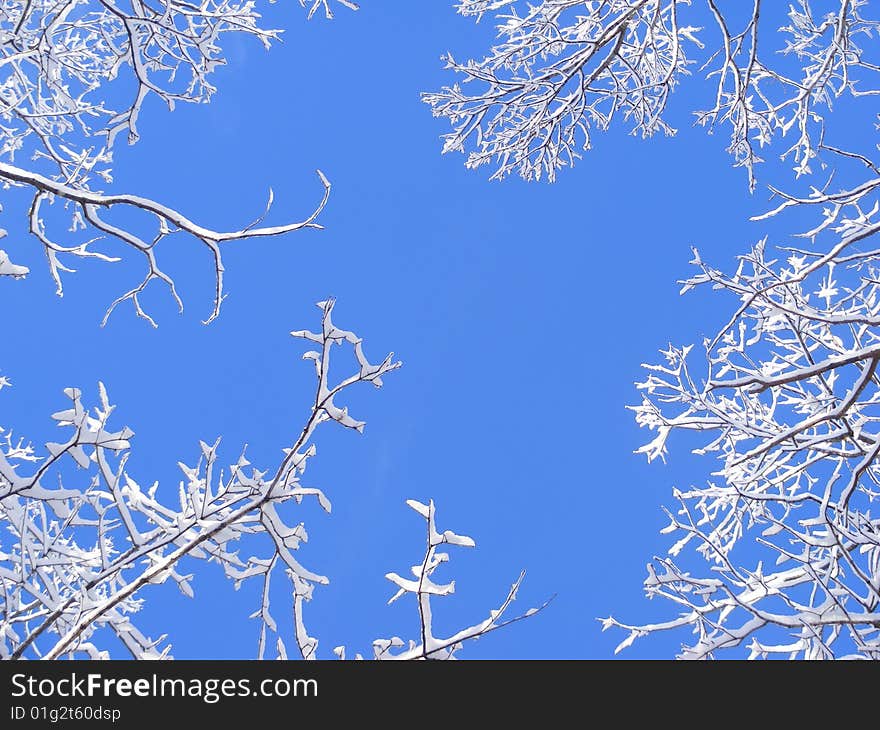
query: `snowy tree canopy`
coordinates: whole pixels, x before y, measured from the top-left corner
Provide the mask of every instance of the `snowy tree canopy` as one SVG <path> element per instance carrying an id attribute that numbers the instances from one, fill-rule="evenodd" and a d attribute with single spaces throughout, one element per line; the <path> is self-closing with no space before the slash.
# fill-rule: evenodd
<path id="1" fill-rule="evenodd" d="M 671 600 L 678 613 L 668 620 L 639 626 L 608 617 L 602 625 L 628 631 L 618 651 L 647 634 L 685 628 L 694 638 L 681 644 L 683 658 L 714 658 L 726 649 L 746 648 L 749 657 L 880 658 L 880 522 L 875 515 L 880 483 L 878 411 L 880 346 L 880 251 L 877 246 L 880 176 L 875 135 L 867 149 L 858 147 L 846 125 L 877 125 L 876 97 L 880 92 L 877 4 L 862 0 L 727 3 L 719 0 L 547 0 L 528 4 L 511 0 L 459 0 L 459 13 L 496 22 L 497 42 L 483 59 L 461 62 L 447 54 L 446 65 L 461 81 L 424 96 L 436 115 L 450 120 L 443 151 L 467 152 L 467 167 L 494 166 L 493 179 L 516 173 L 529 180 L 554 179 L 560 170 L 573 164 L 617 118 L 635 135 L 673 134 L 674 98 L 682 98 L 699 126 L 725 131 L 734 165 L 746 169 L 750 191 L 756 189 L 759 164 L 774 157 L 794 170 L 796 181 L 771 185 L 772 203 L 753 219 L 760 225 L 773 220 L 795 226 L 793 240 L 765 234 L 740 257 L 732 274 L 711 265 L 694 249 L 695 274 L 683 282 L 682 294 L 702 286 L 732 295 L 732 314 L 699 346 L 669 346 L 660 364 L 646 364 L 641 403 L 632 407 L 638 423 L 654 435 L 639 451 L 650 460 L 664 458 L 676 432 L 694 432 L 702 439 L 694 452 L 717 460 L 705 485 L 676 488 L 666 533 L 675 537 L 669 552 L 648 566 L 647 595 Z M 839 104 L 847 108 L 846 123 L 835 123 L 834 114 Z"/>
<path id="2" fill-rule="evenodd" d="M 748 171 L 750 186 L 755 186 L 755 166 L 762 161 L 762 148 L 781 144 L 780 152 L 801 175 L 810 172 L 820 151 L 833 149 L 825 134 L 825 115 L 839 97 L 869 97 L 877 93 L 880 57 L 876 42 L 880 22 L 869 17 L 868 0 L 799 0 L 787 6 L 787 16 L 778 17 L 784 3 L 694 0 L 545 0 L 528 4 L 519 0 L 458 0 L 458 12 L 479 20 L 490 16 L 496 24 L 497 42 L 483 58 L 459 61 L 450 53 L 443 58 L 457 80 L 443 89 L 422 95 L 436 116 L 447 118 L 454 130 L 445 135 L 443 151 L 467 152 L 467 167 L 495 165 L 494 179 L 516 173 L 527 179 L 554 179 L 561 168 L 570 166 L 593 144 L 594 131 L 606 130 L 618 117 L 636 135 L 672 134 L 677 130 L 669 119 L 674 91 L 680 90 L 699 125 L 725 131 L 735 163 Z M 688 76 L 703 76 L 709 83 L 688 90 Z"/>
<path id="3" fill-rule="evenodd" d="M 116 409 L 102 383 L 94 407 L 80 389 L 67 388 L 65 406 L 51 417 L 63 435 L 38 448 L 5 420 L 0 425 L 0 659 L 110 658 L 126 653 L 136 659 L 171 658 L 175 627 L 160 636 L 150 636 L 138 619 L 153 586 L 171 583 L 187 597 L 196 598 L 203 573 L 218 567 L 235 588 L 257 582 L 260 600 L 251 617 L 261 625 L 254 653 L 258 658 L 319 657 L 318 640 L 308 632 L 305 606 L 329 579 L 299 553 L 310 537 L 298 515 L 304 502 L 313 502 L 329 514 L 332 504 L 324 491 L 301 481 L 316 450 L 316 433 L 330 421 L 360 433 L 364 427 L 343 402 L 350 389 L 367 382 L 377 387 L 402 364 L 390 355 L 376 363 L 368 359 L 360 336 L 333 323 L 334 299 L 318 302 L 321 315 L 318 329 L 291 332 L 309 346 L 303 357 L 315 368 L 315 386 L 306 420 L 294 431 L 276 462 L 260 468 L 251 465 L 244 448 L 232 463 L 222 464 L 219 441 L 201 444 L 192 459 L 178 462 L 182 477 L 176 486 L 141 480 L 129 467 L 134 432 L 116 423 Z M 177 0 L 115 2 L 111 0 L 0 1 L 0 31 L 3 35 L 0 80 L 0 178 L 6 188 L 25 189 L 31 197 L 26 213 L 30 235 L 43 249 L 59 295 L 73 259 L 117 260 L 102 247 L 107 238 L 142 255 L 146 269 L 143 279 L 110 303 L 103 322 L 121 303 L 130 302 L 137 315 L 156 325 L 141 303 L 141 294 L 153 280 L 165 286 L 182 310 L 175 283 L 159 264 L 160 243 L 177 234 L 187 234 L 209 250 L 214 263 L 214 300 L 207 322 L 217 318 L 224 297 L 222 252 L 225 243 L 321 227 L 317 220 L 329 198 L 330 181 L 318 170 L 318 197 L 300 220 L 278 225 L 263 224 L 275 200 L 270 189 L 266 208 L 237 229 L 224 232 L 196 222 L 169 204 L 113 189 L 113 148 L 121 138 L 134 144 L 143 130 L 138 122 L 146 99 L 155 96 L 173 110 L 178 103 L 208 103 L 215 91 L 211 73 L 225 61 L 222 47 L 225 33 L 245 34 L 269 47 L 283 31 L 265 28 L 252 0 L 207 0 L 199 5 Z M 396 636 L 371 643 L 375 659 L 451 659 L 466 642 L 533 614 L 507 615 L 524 575 L 518 577 L 500 603 L 483 618 L 443 638 L 432 620 L 433 602 L 454 592 L 455 581 L 436 582 L 450 557 L 445 548 L 475 547 L 473 539 L 437 528 L 434 503 L 407 502 L 425 522 L 426 543 L 411 578 L 387 573 L 395 591 L 391 600 L 412 599 L 420 634 L 407 642 Z M 351 0 L 298 0 L 306 18 L 332 17 L 337 6 L 357 10 Z M 32 272 L 14 260 L 14 241 L 0 252 L 0 277 L 25 278 Z M 288 597 L 280 611 L 269 599 Z M 0 392 L 12 385 L 8 377 L 0 377 Z M 346 657 L 342 646 L 324 655 Z"/>

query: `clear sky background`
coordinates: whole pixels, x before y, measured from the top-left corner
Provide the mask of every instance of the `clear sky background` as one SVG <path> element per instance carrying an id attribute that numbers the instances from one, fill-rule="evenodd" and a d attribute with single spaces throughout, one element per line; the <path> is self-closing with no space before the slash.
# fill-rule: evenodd
<path id="1" fill-rule="evenodd" d="M 602 632 L 596 618 L 611 614 L 631 623 L 669 618 L 675 608 L 643 598 L 645 564 L 669 545 L 660 504 L 670 504 L 671 487 L 702 480 L 710 469 L 675 439 L 669 465 L 649 464 L 631 452 L 646 440 L 623 406 L 638 402 L 639 365 L 668 343 L 700 343 L 734 304 L 698 293 L 680 299 L 676 281 L 689 273 L 690 245 L 723 268 L 765 232 L 746 218 L 764 208 L 766 193 L 749 196 L 744 172 L 732 169 L 722 139 L 689 126 L 687 88 L 679 92 L 679 136 L 642 141 L 620 129 L 595 138 L 596 148 L 554 185 L 487 181 L 488 171 L 467 172 L 460 156 L 438 154 L 446 122 L 433 119 L 418 93 L 451 82 L 438 57 L 448 49 L 463 57 L 489 47 L 493 28 L 456 16 L 451 3 L 385 0 L 307 24 L 290 2 L 269 7 L 266 24 L 288 28 L 284 43 L 267 52 L 248 38 L 227 38 L 229 65 L 215 74 L 219 92 L 210 106 L 183 106 L 170 115 L 153 99 L 141 119 L 142 141 L 116 153 L 114 190 L 143 194 L 174 205 L 205 226 L 239 228 L 262 210 L 270 185 L 276 193 L 270 224 L 303 217 L 320 198 L 315 168 L 322 168 L 335 186 L 322 220 L 327 230 L 232 245 L 226 252 L 228 298 L 218 321 L 202 326 L 211 306 L 211 261 L 195 242 L 181 237 L 167 241 L 160 252 L 188 305 L 181 317 L 158 286 L 145 300 L 161 326 L 155 331 L 123 305 L 104 330 L 98 326 L 107 304 L 140 276 L 139 262 L 115 265 L 88 262 L 67 278 L 64 299 L 56 298 L 40 251 L 6 210 L 10 256 L 33 269 L 27 281 L 0 281 L 4 319 L 2 372 L 15 386 L 0 395 L 2 422 L 41 442 L 54 437 L 48 415 L 64 406 L 63 387 L 79 385 L 94 403 L 102 379 L 118 408 L 115 422 L 135 430 L 129 473 L 143 485 L 158 479 L 166 499 L 174 501 L 180 475 L 175 462 L 196 462 L 199 441 L 223 436 L 223 460 L 234 461 L 245 442 L 252 463 L 272 467 L 307 417 L 313 373 L 290 329 L 316 328 L 320 314 L 313 303 L 330 295 L 339 298 L 334 320 L 364 336 L 367 355 L 378 360 L 392 349 L 405 363 L 380 392 L 366 386 L 348 400 L 353 415 L 368 421 L 364 436 L 327 425 L 305 482 L 323 488 L 334 503 L 333 515 L 303 510 L 311 539 L 299 556 L 307 567 L 331 577 L 331 586 L 318 589 L 305 617 L 323 658 L 338 644 L 367 653 L 376 636 L 416 637 L 416 609 L 409 601 L 385 606 L 394 589 L 383 574 L 405 571 L 422 557 L 422 524 L 404 499 L 436 500 L 439 526 L 474 536 L 477 550 L 455 550 L 444 576 L 456 578 L 456 595 L 434 604 L 441 633 L 481 619 L 503 596 L 521 568 L 528 573 L 516 607 L 523 611 L 557 595 L 545 613 L 473 643 L 462 658 L 608 658 L 624 633 Z M 172 586 L 149 589 L 140 623 L 148 634 L 168 633 L 176 658 L 253 657 L 257 647 L 257 582 L 236 593 L 214 566 L 195 580 L 196 600 L 188 600 Z M 624 657 L 671 657 L 687 635 L 645 638 L 624 653 Z"/>

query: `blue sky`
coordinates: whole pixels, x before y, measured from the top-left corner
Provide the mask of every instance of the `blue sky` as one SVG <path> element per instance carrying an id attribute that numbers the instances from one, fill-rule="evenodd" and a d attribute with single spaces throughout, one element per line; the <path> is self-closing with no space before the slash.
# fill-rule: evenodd
<path id="1" fill-rule="evenodd" d="M 700 293 L 680 299 L 676 280 L 688 274 L 691 244 L 723 268 L 764 232 L 746 218 L 761 209 L 765 193 L 748 196 L 744 172 L 731 169 L 722 139 L 689 126 L 685 102 L 679 109 L 680 135 L 643 141 L 618 130 L 596 137 L 596 148 L 554 185 L 488 181 L 488 171 L 468 172 L 460 156 L 438 154 L 445 122 L 433 119 L 418 93 L 449 82 L 438 56 L 450 48 L 463 56 L 488 46 L 492 27 L 455 16 L 450 2 L 406 3 L 389 0 L 309 24 L 284 3 L 268 8 L 268 22 L 288 28 L 284 42 L 268 52 L 246 38 L 226 41 L 230 64 L 215 75 L 219 92 L 211 105 L 164 110 L 155 100 L 144 109 L 139 144 L 117 150 L 113 189 L 154 197 L 215 228 L 242 226 L 262 209 L 270 185 L 276 201 L 269 223 L 301 218 L 322 192 L 313 170 L 321 167 L 335 186 L 322 221 L 327 230 L 231 245 L 226 254 L 228 297 L 219 321 L 202 326 L 211 306 L 210 260 L 192 240 L 168 240 L 161 252 L 187 303 L 182 317 L 158 286 L 145 301 L 161 326 L 155 331 L 123 305 L 104 330 L 98 326 L 106 305 L 140 274 L 136 264 L 87 263 L 66 279 L 64 299 L 57 299 L 40 253 L 8 209 L 4 215 L 13 259 L 32 267 L 28 281 L 0 281 L 0 304 L 6 312 L 2 370 L 15 386 L 2 394 L 2 419 L 39 442 L 52 438 L 48 415 L 63 406 L 63 387 L 79 385 L 93 402 L 101 379 L 118 407 L 116 422 L 136 431 L 129 471 L 142 484 L 158 479 L 173 501 L 179 476 L 176 461 L 195 462 L 199 441 L 223 436 L 223 457 L 232 462 L 245 442 L 253 464 L 271 466 L 307 416 L 312 372 L 290 330 L 317 326 L 316 300 L 337 296 L 336 322 L 361 334 L 373 360 L 392 349 L 405 363 L 380 392 L 366 387 L 349 398 L 352 414 L 367 421 L 365 435 L 325 427 L 306 482 L 324 489 L 335 505 L 332 516 L 303 510 L 311 539 L 300 556 L 306 566 L 331 577 L 331 586 L 318 589 L 305 617 L 325 659 L 335 644 L 366 652 L 376 636 L 416 636 L 416 608 L 405 601 L 384 606 L 394 590 L 383 576 L 421 560 L 422 526 L 404 499 L 436 500 L 439 526 L 474 536 L 477 550 L 457 550 L 445 575 L 456 578 L 457 595 L 437 602 L 435 614 L 442 632 L 479 620 L 498 601 L 521 569 L 528 573 L 517 605 L 522 611 L 558 594 L 545 613 L 467 646 L 462 658 L 608 658 L 624 634 L 600 631 L 596 618 L 611 613 L 629 623 L 667 618 L 673 607 L 643 599 L 645 564 L 668 545 L 660 504 L 669 502 L 671 487 L 700 480 L 709 470 L 680 446 L 667 465 L 649 464 L 631 453 L 646 439 L 623 406 L 638 401 L 639 365 L 668 343 L 700 342 L 732 304 Z M 256 649 L 256 584 L 236 593 L 215 568 L 197 577 L 193 601 L 168 586 L 149 590 L 141 621 L 148 634 L 168 633 L 177 658 L 252 657 Z M 638 641 L 624 657 L 669 658 L 686 635 Z"/>

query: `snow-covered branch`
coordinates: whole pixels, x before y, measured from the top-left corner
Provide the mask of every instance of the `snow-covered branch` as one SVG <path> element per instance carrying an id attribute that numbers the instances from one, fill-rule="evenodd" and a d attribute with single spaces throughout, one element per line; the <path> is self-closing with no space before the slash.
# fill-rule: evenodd
<path id="1" fill-rule="evenodd" d="M 419 639 L 406 642 L 398 636 L 373 641 L 373 658 L 377 660 L 444 660 L 453 659 L 464 643 L 536 614 L 549 604 L 549 600 L 542 605 L 509 619 L 504 616 L 515 599 L 525 575 L 522 571 L 498 607 L 489 611 L 488 617 L 445 638 L 437 637 L 433 623 L 433 599 L 455 593 L 455 581 L 438 585 L 432 579 L 433 572 L 449 561 L 449 554 L 438 550 L 441 546 L 476 547 L 473 539 L 447 530 L 441 533 L 436 529 L 434 501 L 425 504 L 412 499 L 406 503 L 426 521 L 426 547 L 424 557 L 420 563 L 411 567 L 412 578 L 405 578 L 394 572 L 385 575 L 398 589 L 389 601 L 389 605 L 408 594 L 414 596 L 419 616 Z M 338 657 L 345 658 L 345 647 L 340 646 L 333 649 Z M 357 659 L 363 658 L 359 653 Z"/>
<path id="2" fill-rule="evenodd" d="M 880 231 L 877 181 L 832 194 L 817 190 L 807 199 L 786 198 L 769 216 L 796 208 L 803 216 L 814 210 L 821 214 L 803 246 L 780 246 L 778 258 L 763 239 L 742 257 L 733 275 L 712 268 L 695 252 L 696 275 L 684 282 L 683 291 L 703 285 L 731 293 L 738 305 L 728 322 L 705 343 L 696 367 L 692 347 L 669 347 L 663 363 L 646 366 L 642 404 L 633 407 L 638 424 L 657 433 L 640 451 L 650 459 L 664 458 L 672 433 L 692 430 L 707 439 L 693 453 L 716 456 L 718 464 L 706 486 L 676 490 L 677 511 L 670 511 L 667 531 L 677 537 L 668 557 L 659 557 L 649 569 L 646 593 L 669 599 L 680 608 L 679 617 L 665 623 L 635 626 L 608 619 L 604 625 L 623 627 L 630 632 L 622 646 L 653 631 L 689 628 L 697 639 L 681 653 L 686 658 L 713 657 L 723 649 L 746 646 L 753 657 L 775 654 L 805 658 L 880 657 L 880 522 L 874 514 L 880 493 L 880 332 L 880 250 L 872 245 Z M 675 562 L 689 544 L 707 562 L 711 577 L 698 577 Z"/>
<path id="3" fill-rule="evenodd" d="M 149 638 L 139 631 L 134 621 L 150 585 L 173 581 L 185 595 L 192 597 L 198 561 L 218 564 L 236 586 L 252 578 L 264 581 L 263 602 L 254 615 L 263 621 L 258 653 L 264 654 L 267 631 L 282 635 L 270 613 L 268 582 L 279 567 L 285 571 L 297 601 L 310 597 L 313 586 L 329 582 L 327 578 L 303 566 L 294 554 L 308 538 L 304 525 L 290 521 L 302 499 L 314 500 L 329 513 L 331 503 L 321 490 L 300 483 L 308 462 L 315 454 L 315 431 L 328 420 L 359 431 L 365 426 L 336 402 L 348 388 L 363 382 L 381 386 L 383 377 L 401 365 L 390 356 L 375 365 L 364 355 L 362 341 L 353 333 L 332 324 L 333 300 L 318 303 L 323 314 L 318 332 L 302 331 L 291 333 L 318 346 L 303 356 L 316 366 L 316 389 L 309 417 L 271 470 L 252 468 L 244 453 L 224 470 L 216 462 L 219 443 L 203 444 L 195 465 L 179 464 L 183 477 L 175 498 L 156 483 L 145 490 L 125 469 L 133 433 L 128 428 L 112 429 L 109 420 L 114 410 L 102 385 L 98 406 L 89 412 L 83 404 L 81 391 L 68 389 L 69 406 L 52 417 L 69 434 L 64 442 L 46 444 L 44 455 L 6 430 L 0 452 L 0 601 L 0 658 L 111 656 L 114 634 L 134 658 L 167 657 L 170 646 L 164 636 Z M 346 377 L 331 379 L 330 365 L 334 345 L 348 345 L 354 352 L 358 368 Z M 291 630 L 305 655 L 309 641 L 299 619 Z M 69 474 L 70 459 L 80 469 Z"/>
<path id="4" fill-rule="evenodd" d="M 747 3 L 725 3 L 715 0 L 544 0 L 532 4 L 514 0 L 459 0 L 457 7 L 463 16 L 494 16 L 498 39 L 485 58 L 461 62 L 446 53 L 446 66 L 463 80 L 422 96 L 437 116 L 448 118 L 453 130 L 444 135 L 444 151 L 468 152 L 467 167 L 495 164 L 493 179 L 516 173 L 527 179 L 554 179 L 559 169 L 572 165 L 593 142 L 593 132 L 605 130 L 620 116 L 635 135 L 674 134 L 669 107 L 670 96 L 686 76 L 698 71 L 710 81 L 710 100 L 690 107 L 698 123 L 709 128 L 726 127 L 735 164 L 746 168 L 752 189 L 755 185 L 755 166 L 762 161 L 760 150 L 786 137 L 780 154 L 791 161 L 797 175 L 809 174 L 822 151 L 860 157 L 860 153 L 826 139 L 826 117 L 835 99 L 843 96 L 860 97 L 880 94 L 876 37 L 880 24 L 864 16 L 868 0 L 799 0 L 785 9 L 782 4 L 751 0 Z"/>
<path id="5" fill-rule="evenodd" d="M 104 195 L 58 183 L 43 176 L 0 162 L 0 178 L 28 185 L 37 191 L 32 202 L 29 216 L 30 232 L 43 244 L 58 294 L 63 292 L 61 273 L 70 270 L 62 263 L 61 256 L 66 254 L 112 261 L 119 260 L 89 248 L 98 238 L 73 246 L 62 245 L 49 238 L 41 214 L 42 205 L 49 199 L 62 199 L 74 204 L 84 220 L 95 229 L 132 248 L 145 258 L 146 272 L 143 280 L 114 300 L 107 309 L 102 324 L 106 323 L 113 311 L 122 302 L 131 301 L 137 315 L 156 327 L 156 323 L 142 307 L 139 297 L 152 280 L 165 283 L 182 313 L 183 304 L 172 278 L 160 268 L 156 253 L 156 245 L 173 234 L 184 233 L 195 237 L 209 250 L 213 260 L 214 290 L 214 304 L 206 324 L 218 317 L 224 297 L 224 268 L 221 244 L 253 238 L 281 235 L 305 228 L 322 228 L 315 220 L 328 202 L 331 186 L 321 171 L 316 172 L 324 188 L 323 196 L 313 211 L 303 220 L 279 226 L 263 227 L 258 226 L 265 213 L 252 223 L 236 231 L 219 232 L 198 225 L 176 210 L 144 197 L 123 194 Z M 103 215 L 117 207 L 140 210 L 152 215 L 156 222 L 155 233 L 147 240 L 127 229 L 109 222 Z M 18 266 L 9 270 L 10 275 L 25 276 Z M 266 213 L 272 204 L 271 191 Z"/>
<path id="6" fill-rule="evenodd" d="M 220 44 L 227 33 L 241 33 L 255 38 L 267 49 L 282 31 L 262 28 L 254 0 L 211 0 L 197 5 L 181 0 L 117 3 L 112 0 L 0 0 L 0 173 L 0 184 L 32 189 L 33 195 L 27 214 L 29 231 L 44 249 L 59 296 L 62 292 L 62 274 L 71 271 L 71 259 L 118 260 L 95 245 L 106 237 L 135 250 L 146 262 L 146 276 L 109 306 L 107 317 L 120 302 L 131 301 L 137 314 L 153 322 L 140 305 L 139 294 L 154 280 L 167 285 L 178 306 L 183 307 L 173 281 L 157 262 L 156 245 L 176 232 L 191 234 L 212 252 L 215 280 L 214 305 L 207 322 L 217 316 L 224 296 L 220 243 L 258 236 L 277 235 L 307 227 L 319 228 L 315 220 L 326 203 L 330 185 L 319 172 L 325 193 L 302 221 L 260 228 L 273 202 L 271 191 L 266 211 L 241 230 L 219 233 L 198 225 L 169 206 L 135 195 L 103 193 L 103 187 L 112 185 L 111 165 L 114 142 L 122 132 L 132 144 L 140 137 L 139 120 L 145 99 L 152 94 L 172 109 L 179 103 L 208 103 L 216 90 L 210 79 L 215 68 L 226 63 Z M 109 220 L 104 214 L 113 209 L 144 210 L 156 225 L 145 233 L 129 221 Z M 0 249 L 0 276 L 25 277 L 29 272 L 8 252 Z M 299 1 L 310 19 L 320 8 L 331 18 L 330 0 Z M 64 210 L 50 218 L 50 205 L 57 204 Z M 54 232 L 59 216 L 70 222 Z M 358 8 L 348 0 L 336 0 L 345 7 Z"/>

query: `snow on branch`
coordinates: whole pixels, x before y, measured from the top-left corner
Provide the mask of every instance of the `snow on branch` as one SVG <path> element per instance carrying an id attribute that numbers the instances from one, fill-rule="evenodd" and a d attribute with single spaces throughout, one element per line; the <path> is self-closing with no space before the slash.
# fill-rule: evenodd
<path id="1" fill-rule="evenodd" d="M 82 215 L 83 219 L 96 229 L 131 247 L 145 258 L 146 272 L 143 280 L 114 300 L 108 308 L 102 322 L 103 326 L 118 305 L 126 301 L 131 301 L 137 315 L 155 327 L 157 322 L 142 308 L 139 297 L 152 280 L 165 283 L 182 313 L 183 304 L 172 278 L 159 267 L 155 246 L 171 234 L 185 233 L 195 237 L 210 251 L 214 264 L 214 305 L 205 325 L 218 317 L 224 297 L 224 268 L 221 247 L 225 243 L 253 238 L 280 235 L 305 228 L 323 228 L 314 221 L 328 202 L 331 186 L 321 171 L 316 171 L 324 189 L 323 196 L 315 209 L 304 220 L 279 226 L 261 227 L 256 226 L 266 214 L 261 215 L 255 222 L 236 231 L 220 232 L 200 226 L 175 210 L 147 198 L 131 195 L 103 195 L 61 184 L 43 176 L 0 162 L 0 178 L 28 185 L 37 190 L 30 209 L 30 230 L 43 244 L 58 294 L 63 294 L 61 272 L 72 271 L 62 263 L 60 256 L 67 254 L 82 257 L 91 257 L 111 262 L 119 260 L 88 248 L 99 238 L 76 246 L 64 246 L 49 238 L 40 214 L 42 206 L 47 199 L 59 198 L 73 203 Z M 124 228 L 112 224 L 103 217 L 103 211 L 110 211 L 116 207 L 142 210 L 156 218 L 156 231 L 149 241 Z M 9 273 L 24 276 L 28 271 L 21 272 L 22 267 L 12 267 Z M 0 250 L 0 274 L 2 270 L 5 253 Z M 272 205 L 271 191 L 266 213 Z M 6 267 L 11 267 L 6 256 Z"/>
<path id="2" fill-rule="evenodd" d="M 258 653 L 263 657 L 268 633 L 277 633 L 276 647 L 283 653 L 282 633 L 270 612 L 269 581 L 281 569 L 286 573 L 298 613 L 316 585 L 328 583 L 328 579 L 303 565 L 295 555 L 308 536 L 303 523 L 294 521 L 296 506 L 308 498 L 330 512 L 330 501 L 320 489 L 304 485 L 300 480 L 315 451 L 314 436 L 319 425 L 330 420 L 360 431 L 364 426 L 334 401 L 359 382 L 381 386 L 383 377 L 401 365 L 390 355 L 376 365 L 366 358 L 360 338 L 350 331 L 340 329 L 332 322 L 333 300 L 318 303 L 322 313 L 320 331 L 291 333 L 318 346 L 304 356 L 316 366 L 316 389 L 309 417 L 272 469 L 254 469 L 244 454 L 224 469 L 217 463 L 219 442 L 202 445 L 194 465 L 179 463 L 183 477 L 176 491 L 154 485 L 144 489 L 126 469 L 133 431 L 109 425 L 114 409 L 102 384 L 97 407 L 88 410 L 78 389 L 67 389 L 68 406 L 51 416 L 66 435 L 62 441 L 47 443 L 43 452 L 6 430 L 0 432 L 0 658 L 110 657 L 121 647 L 136 659 L 169 657 L 169 636 L 149 637 L 139 630 L 135 622 L 152 585 L 173 582 L 185 596 L 194 597 L 200 563 L 218 564 L 235 587 L 252 578 L 263 582 L 262 602 L 254 616 L 262 621 Z M 330 366 L 334 344 L 354 349 L 358 369 L 344 378 L 331 379 Z M 298 617 L 291 632 L 305 657 L 311 656 L 317 646 Z"/>
<path id="3" fill-rule="evenodd" d="M 790 160 L 798 176 L 810 173 L 821 150 L 859 157 L 826 140 L 825 115 L 836 98 L 871 96 L 880 93 L 876 39 L 880 23 L 863 16 L 868 0 L 799 0 L 789 5 L 787 16 L 777 16 L 784 6 L 760 0 L 729 5 L 710 0 L 544 0 L 530 4 L 513 0 L 459 0 L 459 13 L 479 19 L 490 13 L 496 20 L 497 40 L 485 58 L 458 61 L 449 53 L 443 57 L 447 68 L 462 79 L 436 92 L 422 94 L 435 116 L 447 118 L 453 129 L 444 135 L 443 151 L 467 152 L 468 168 L 494 164 L 496 180 L 515 172 L 527 180 L 554 179 L 559 169 L 571 166 L 592 143 L 593 132 L 606 130 L 620 116 L 634 133 L 643 137 L 676 132 L 667 118 L 670 95 L 685 77 L 695 72 L 705 75 L 711 87 L 709 102 L 693 108 L 698 123 L 710 129 L 725 126 L 735 164 L 747 170 L 751 189 L 755 186 L 755 167 L 762 159 L 759 150 L 786 136 L 782 157 Z"/>
<path id="4" fill-rule="evenodd" d="M 444 660 L 453 659 L 464 643 L 534 615 L 547 606 L 552 598 L 539 607 L 530 609 L 514 618 L 506 619 L 504 615 L 514 601 L 526 573 L 521 572 L 498 607 L 490 611 L 488 617 L 473 625 L 464 628 L 445 638 L 436 636 L 433 625 L 433 598 L 447 596 L 455 592 L 455 581 L 439 585 L 432 580 L 433 573 L 441 566 L 449 561 L 449 554 L 437 550 L 443 545 L 463 547 L 476 547 L 473 539 L 447 530 L 441 533 L 436 529 L 434 500 L 426 504 L 410 499 L 406 503 L 426 521 L 426 549 L 422 562 L 411 567 L 412 578 L 405 578 L 394 572 L 385 575 L 398 589 L 388 603 L 392 603 L 409 594 L 415 598 L 418 607 L 420 631 L 418 640 L 405 641 L 397 636 L 373 641 L 373 658 L 377 660 Z M 333 651 L 340 658 L 345 659 L 345 647 L 339 645 Z M 357 659 L 364 658 L 358 653 Z"/>
<path id="5" fill-rule="evenodd" d="M 642 404 L 632 407 L 638 423 L 657 435 L 639 450 L 650 459 L 665 457 L 669 440 L 675 432 L 693 431 L 702 442 L 693 453 L 713 456 L 717 463 L 707 484 L 674 491 L 678 504 L 665 531 L 676 537 L 668 555 L 654 560 L 645 585 L 648 596 L 666 598 L 679 608 L 677 619 L 638 627 L 607 618 L 604 627 L 622 627 L 629 632 L 620 649 L 644 635 L 663 630 L 689 629 L 696 639 L 682 650 L 683 658 L 712 658 L 725 649 L 746 648 L 750 657 L 849 658 L 880 659 L 880 520 L 876 515 L 880 494 L 880 262 L 879 178 L 835 193 L 817 190 L 805 198 L 783 197 L 783 202 L 759 220 L 794 208 L 804 217 L 815 210 L 820 221 L 802 235 L 805 244 L 769 250 L 766 238 L 741 257 L 735 273 L 727 274 L 710 266 L 695 252 L 696 274 L 684 282 L 682 292 L 704 285 L 731 294 L 737 305 L 731 317 L 704 345 L 698 361 L 691 347 L 668 347 L 662 363 L 646 366 Z"/>
<path id="6" fill-rule="evenodd" d="M 62 273 L 71 272 L 70 259 L 93 258 L 108 262 L 118 260 L 95 246 L 100 239 L 109 238 L 130 248 L 145 259 L 145 278 L 110 304 L 107 317 L 119 303 L 130 301 L 138 315 L 155 324 L 140 305 L 139 296 L 152 280 L 166 285 L 179 307 L 183 307 L 173 282 L 157 262 L 156 245 L 174 232 L 188 233 L 207 247 L 213 256 L 215 281 L 214 303 L 208 322 L 216 317 L 224 297 L 221 243 L 320 227 L 315 221 L 325 206 L 331 185 L 319 171 L 325 194 L 302 221 L 265 228 L 259 227 L 274 202 L 270 191 L 266 212 L 238 231 L 215 232 L 194 223 L 170 207 L 136 195 L 103 194 L 102 187 L 112 184 L 112 149 L 120 133 L 132 144 L 140 137 L 139 118 L 145 99 L 152 94 L 172 109 L 179 103 L 208 103 L 216 89 L 210 80 L 214 69 L 226 63 L 220 43 L 228 33 L 242 33 L 256 39 L 266 48 L 280 38 L 282 30 L 262 28 L 254 0 L 212 0 L 196 5 L 180 0 L 165 0 L 152 4 L 134 0 L 125 7 L 110 0 L 0 0 L 0 185 L 30 188 L 34 192 L 27 215 L 29 230 L 44 249 L 58 295 L 62 295 Z M 138 233 L 133 224 L 109 221 L 104 214 L 113 209 L 142 210 L 156 223 L 150 234 Z M 0 249 L 0 276 L 25 277 L 29 272 Z M 49 205 L 59 203 L 70 222 L 67 230 L 50 232 Z M 301 3 L 310 18 L 320 6 L 331 17 L 329 0 Z M 347 0 L 338 0 L 344 7 L 358 8 Z"/>
<path id="7" fill-rule="evenodd" d="M 331 5 L 331 0 L 299 0 L 300 5 L 307 10 L 309 20 L 313 17 L 318 10 L 322 10 L 327 19 L 331 19 L 334 17 Z M 350 0 L 335 0 L 341 5 L 351 10 L 358 10 L 359 6 Z"/>

